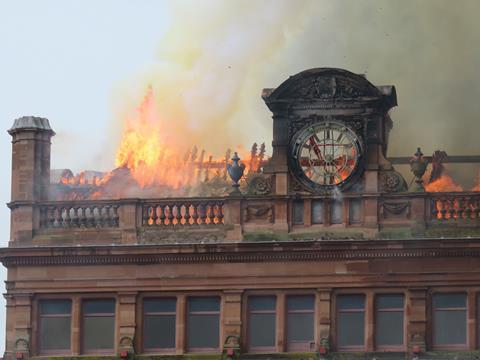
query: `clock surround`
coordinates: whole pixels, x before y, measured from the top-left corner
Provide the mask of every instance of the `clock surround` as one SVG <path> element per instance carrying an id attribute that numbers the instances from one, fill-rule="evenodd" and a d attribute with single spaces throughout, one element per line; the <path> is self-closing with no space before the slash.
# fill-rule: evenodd
<path id="1" fill-rule="evenodd" d="M 356 134 L 354 130 L 341 122 L 328 120 L 327 121 L 317 122 L 306 126 L 296 133 L 292 138 L 290 146 L 290 166 L 293 176 L 306 187 L 314 191 L 334 188 L 345 189 L 362 170 L 363 146 L 360 136 Z"/>

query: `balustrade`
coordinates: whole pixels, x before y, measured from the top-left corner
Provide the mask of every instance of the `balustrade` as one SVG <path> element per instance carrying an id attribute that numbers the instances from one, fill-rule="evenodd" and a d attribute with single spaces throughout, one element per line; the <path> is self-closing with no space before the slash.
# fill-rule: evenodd
<path id="1" fill-rule="evenodd" d="M 97 203 L 89 204 L 71 204 L 60 203 L 52 205 L 44 205 L 40 206 L 40 228 L 92 228 L 119 227 L 118 205 Z"/>
<path id="2" fill-rule="evenodd" d="M 185 226 L 208 225 L 223 225 L 224 221 L 224 205 L 223 201 L 193 201 L 183 200 L 185 201 L 175 202 L 147 203 L 142 206 L 142 222 L 143 226 Z"/>
<path id="3" fill-rule="evenodd" d="M 443 222 L 454 222 L 463 220 L 465 221 L 476 220 L 480 220 L 480 194 L 456 195 L 445 194 L 441 196 L 435 197 L 431 200 L 431 211 L 432 219 L 436 219 Z"/>

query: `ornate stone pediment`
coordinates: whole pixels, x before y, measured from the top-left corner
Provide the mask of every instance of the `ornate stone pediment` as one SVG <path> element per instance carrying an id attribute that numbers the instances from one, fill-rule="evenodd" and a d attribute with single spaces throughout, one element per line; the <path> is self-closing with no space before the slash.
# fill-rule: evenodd
<path id="1" fill-rule="evenodd" d="M 377 88 L 368 81 L 364 76 L 352 73 L 341 69 L 321 68 L 307 70 L 291 77 L 273 91 L 269 89 L 262 94 L 267 101 L 273 101 L 281 99 L 299 99 L 299 100 L 328 102 L 335 101 L 347 101 L 359 98 L 380 98 L 385 95 Z"/>

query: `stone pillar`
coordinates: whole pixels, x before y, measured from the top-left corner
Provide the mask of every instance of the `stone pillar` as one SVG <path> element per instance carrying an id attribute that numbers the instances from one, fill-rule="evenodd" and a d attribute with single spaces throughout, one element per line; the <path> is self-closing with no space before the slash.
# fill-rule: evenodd
<path id="1" fill-rule="evenodd" d="M 286 351 L 285 341 L 286 335 L 285 331 L 286 319 L 285 308 L 286 310 L 286 297 L 284 292 L 282 292 L 277 295 L 277 300 L 276 311 L 277 315 L 276 334 L 276 352 L 282 353 Z"/>
<path id="2" fill-rule="evenodd" d="M 118 302 L 119 306 L 118 315 L 118 321 L 119 337 L 117 343 L 118 344 L 117 353 L 121 353 L 123 351 L 127 351 L 131 354 L 134 352 L 133 347 L 133 342 L 135 338 L 136 322 L 136 300 L 137 292 L 122 292 L 118 294 Z"/>
<path id="3" fill-rule="evenodd" d="M 425 233 L 426 225 L 426 216 L 427 204 L 428 202 L 425 197 L 421 196 L 411 198 L 411 216 L 410 214 L 411 222 L 411 228 L 412 234 L 417 235 L 421 235 Z"/>
<path id="4" fill-rule="evenodd" d="M 373 291 L 369 290 L 366 295 L 366 305 L 365 314 L 366 326 L 365 330 L 366 334 L 366 344 L 365 342 L 367 352 L 374 352 L 374 320 L 375 322 L 374 315 L 375 311 L 374 306 L 374 296 Z"/>
<path id="5" fill-rule="evenodd" d="M 288 130 L 288 105 L 284 102 L 271 102 L 268 98 L 264 97 L 266 104 L 273 113 L 273 131 L 272 152 L 272 156 L 264 170 L 265 173 L 270 174 L 275 174 L 275 194 L 284 195 L 288 193 L 288 149 L 289 145 Z"/>
<path id="6" fill-rule="evenodd" d="M 24 359 L 28 359 L 30 353 L 30 349 L 32 329 L 32 294 L 18 294 L 14 295 L 15 299 L 15 339 L 14 354 L 22 353 Z"/>
<path id="7" fill-rule="evenodd" d="M 8 294 L 4 294 L 6 301 L 6 331 L 5 352 L 3 356 L 5 360 L 11 360 L 15 359 L 15 315 L 15 300 L 13 295 Z"/>
<path id="8" fill-rule="evenodd" d="M 235 336 L 240 337 L 242 324 L 241 318 L 242 300 L 242 296 L 243 290 L 223 290 L 224 296 L 223 321 L 223 339 L 225 339 L 229 336 Z"/>
<path id="9" fill-rule="evenodd" d="M 426 349 L 427 319 L 426 315 L 427 303 L 426 305 L 427 292 L 427 288 L 412 288 L 408 290 L 407 309 L 407 342 L 408 350 L 411 354 L 414 346 L 418 346 L 423 353 Z"/>
<path id="10" fill-rule="evenodd" d="M 141 208 L 139 209 L 138 203 L 138 199 L 126 199 L 121 201 L 120 207 L 118 211 L 119 219 L 119 226 L 122 231 L 122 243 L 129 244 L 133 244 L 137 243 L 137 226 L 141 224 Z"/>
<path id="11" fill-rule="evenodd" d="M 80 342 L 81 336 L 81 302 L 79 296 L 74 296 L 72 299 L 72 309 L 71 320 L 72 332 L 71 341 L 72 351 L 72 355 L 77 356 L 81 354 L 81 340 Z"/>
<path id="12" fill-rule="evenodd" d="M 315 339 L 316 344 L 316 348 L 323 345 L 328 351 L 330 347 L 331 315 L 331 289 L 318 289 L 316 299 L 317 305 L 317 311 L 318 315 L 316 318 L 318 322 L 317 326 L 318 330 Z"/>
<path id="13" fill-rule="evenodd" d="M 184 354 L 186 346 L 186 325 L 185 327 L 186 321 L 186 295 L 177 295 L 176 322 L 176 355 L 180 355 Z"/>
<path id="14" fill-rule="evenodd" d="M 16 119 L 12 127 L 8 132 L 12 137 L 12 171 L 11 194 L 11 229 L 10 244 L 14 245 L 14 241 L 26 241 L 31 240 L 33 231 L 39 220 L 37 210 L 34 205 L 35 201 L 47 200 L 50 183 L 50 159 L 51 137 L 56 133 L 51 129 L 47 119 L 29 116 Z"/>
<path id="15" fill-rule="evenodd" d="M 467 341 L 468 349 L 473 350 L 477 349 L 477 329 L 478 329 L 476 313 L 477 300 L 476 291 L 469 289 L 467 293 L 468 297 L 467 302 L 467 332 L 468 336 Z"/>
<path id="16" fill-rule="evenodd" d="M 226 226 L 227 231 L 226 236 L 226 241 L 229 242 L 241 241 L 243 236 L 242 233 L 242 198 L 237 196 L 231 196 L 226 198 L 223 209 L 224 209 L 224 223 Z"/>

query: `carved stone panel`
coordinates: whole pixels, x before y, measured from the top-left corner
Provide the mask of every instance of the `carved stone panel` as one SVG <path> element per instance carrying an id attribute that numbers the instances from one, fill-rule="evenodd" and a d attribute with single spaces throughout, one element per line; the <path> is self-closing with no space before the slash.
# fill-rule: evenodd
<path id="1" fill-rule="evenodd" d="M 246 223 L 250 222 L 255 223 L 274 223 L 274 209 L 273 205 L 268 203 L 263 202 L 261 203 L 249 203 L 245 205 L 243 213 L 243 221 Z"/>

